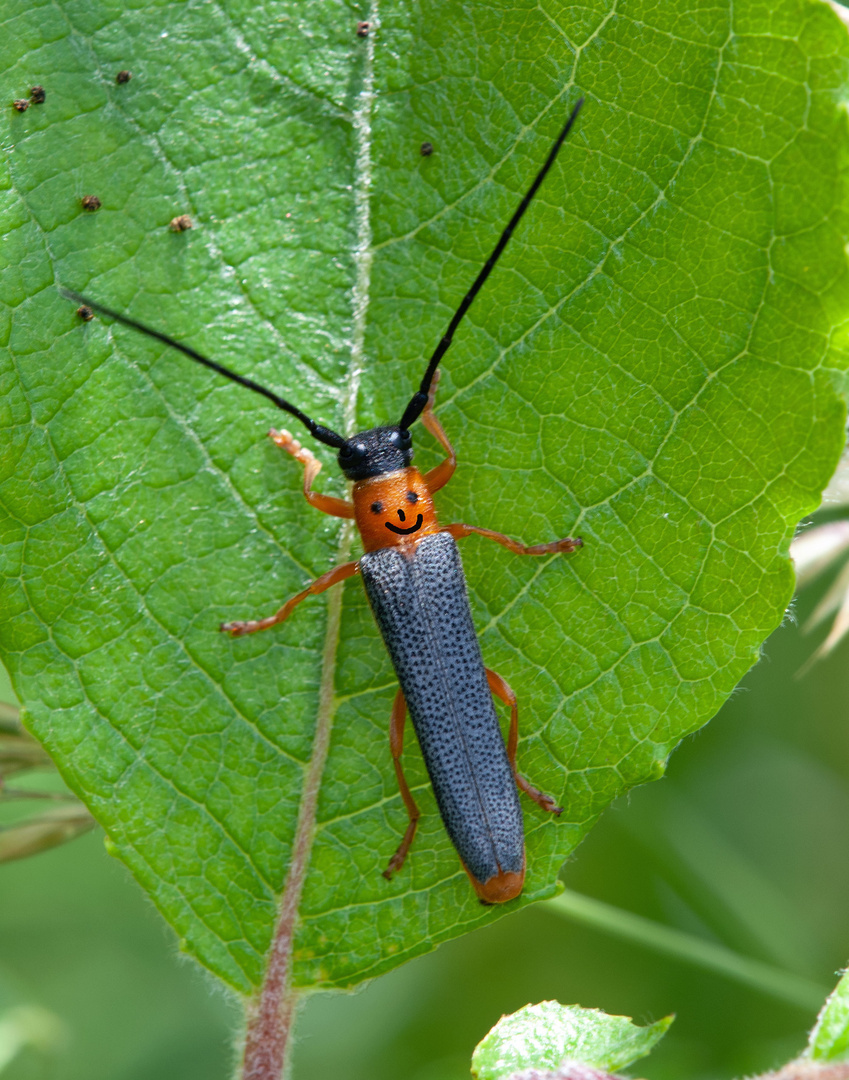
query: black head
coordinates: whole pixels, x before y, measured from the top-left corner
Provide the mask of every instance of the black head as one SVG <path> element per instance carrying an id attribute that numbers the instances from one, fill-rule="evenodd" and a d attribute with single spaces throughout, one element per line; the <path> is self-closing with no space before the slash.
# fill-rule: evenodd
<path id="1" fill-rule="evenodd" d="M 375 428 L 354 435 L 343 444 L 338 454 L 338 464 L 349 480 L 358 481 L 395 471 L 409 466 L 413 458 L 412 439 L 409 431 L 396 426 Z"/>

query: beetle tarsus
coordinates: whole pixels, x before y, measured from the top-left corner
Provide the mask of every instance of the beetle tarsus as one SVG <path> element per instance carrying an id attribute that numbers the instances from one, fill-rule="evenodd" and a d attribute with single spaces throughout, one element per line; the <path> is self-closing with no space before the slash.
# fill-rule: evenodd
<path id="1" fill-rule="evenodd" d="M 404 864 L 415 834 L 415 827 L 418 817 L 408 828 L 404 838 L 396 851 L 390 860 L 385 870 L 382 871 L 382 876 L 387 880 L 392 880 L 393 874 L 401 870 Z"/>
<path id="2" fill-rule="evenodd" d="M 272 441 L 279 447 L 287 452 L 297 460 L 306 466 L 308 462 L 316 460 L 315 456 L 312 451 L 302 445 L 290 432 L 285 429 L 278 430 L 271 428 L 268 434 Z"/>
<path id="3" fill-rule="evenodd" d="M 540 803 L 541 807 L 555 816 L 558 817 L 563 813 L 563 807 L 556 804 L 556 802 L 552 796 L 543 795 L 544 803 Z"/>
<path id="4" fill-rule="evenodd" d="M 401 853 L 399 848 L 390 860 L 389 864 L 382 872 L 382 876 L 387 880 L 391 880 L 394 874 L 401 870 L 405 861 L 407 852 Z"/>
<path id="5" fill-rule="evenodd" d="M 265 628 L 256 622 L 237 622 L 221 623 L 219 628 L 221 632 L 227 633 L 232 637 L 241 637 L 260 629 Z"/>
<path id="6" fill-rule="evenodd" d="M 354 515 L 353 507 L 348 501 L 312 491 L 312 486 L 322 467 L 321 463 L 311 451 L 305 447 L 285 429 L 277 430 L 273 428 L 268 433 L 273 442 L 296 459 L 304 468 L 303 493 L 308 502 L 315 508 L 332 516 L 351 519 Z"/>
<path id="7" fill-rule="evenodd" d="M 583 547 L 583 542 L 581 538 L 576 538 L 566 537 L 557 541 L 535 545 L 527 546 L 519 553 L 530 555 L 542 555 L 560 553 L 571 553 Z"/>
<path id="8" fill-rule="evenodd" d="M 531 784 L 526 778 L 517 773 L 515 775 L 517 786 L 543 810 L 558 817 L 562 814 L 564 808 L 558 805 L 553 797 L 542 792 Z"/>
<path id="9" fill-rule="evenodd" d="M 444 531 L 448 532 L 457 540 L 473 535 L 477 535 L 500 544 L 515 554 L 521 555 L 540 556 L 558 553 L 570 553 L 584 546 L 581 538 L 566 537 L 560 540 L 534 545 L 526 545 L 503 534 L 487 529 L 462 523 L 454 523 L 445 527 Z"/>

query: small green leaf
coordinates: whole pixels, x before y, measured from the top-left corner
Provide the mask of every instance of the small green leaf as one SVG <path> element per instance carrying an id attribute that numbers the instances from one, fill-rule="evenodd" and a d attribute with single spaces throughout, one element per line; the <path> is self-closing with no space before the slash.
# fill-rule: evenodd
<path id="1" fill-rule="evenodd" d="M 628 1017 L 609 1015 L 599 1010 L 562 1005 L 553 1000 L 529 1005 L 500 1020 L 474 1050 L 471 1074 L 478 1080 L 502 1080 L 525 1069 L 555 1070 L 565 1063 L 577 1063 L 609 1072 L 626 1066 L 649 1053 L 671 1025 L 675 1016 L 668 1016 L 647 1027 L 639 1027 Z"/>
<path id="2" fill-rule="evenodd" d="M 820 1062 L 849 1062 L 849 972 L 844 974 L 827 1000 L 810 1035 L 808 1045 L 803 1057 Z"/>

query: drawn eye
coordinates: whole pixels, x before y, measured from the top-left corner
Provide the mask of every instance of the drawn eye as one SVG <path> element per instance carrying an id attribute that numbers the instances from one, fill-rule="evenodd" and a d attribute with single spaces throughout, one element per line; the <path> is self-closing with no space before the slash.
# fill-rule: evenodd
<path id="1" fill-rule="evenodd" d="M 406 496 L 407 501 L 411 504 L 415 504 L 418 500 L 419 496 L 415 491 L 409 490 Z"/>
<path id="2" fill-rule="evenodd" d="M 370 508 L 372 513 L 376 514 L 380 514 L 383 510 L 383 504 L 378 501 L 373 503 L 372 503 Z"/>

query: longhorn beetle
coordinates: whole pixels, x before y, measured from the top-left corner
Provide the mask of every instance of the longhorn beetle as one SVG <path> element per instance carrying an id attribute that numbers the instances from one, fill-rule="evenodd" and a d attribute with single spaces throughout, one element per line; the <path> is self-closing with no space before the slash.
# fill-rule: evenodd
<path id="1" fill-rule="evenodd" d="M 66 289 L 65 296 L 158 340 L 220 374 L 260 394 L 299 420 L 316 440 L 337 450 L 339 466 L 353 485 L 353 502 L 312 491 L 322 464 L 286 430 L 269 432 L 274 442 L 304 466 L 303 495 L 312 506 L 328 515 L 355 520 L 365 550 L 361 558 L 326 572 L 285 603 L 275 614 L 260 619 L 222 624 L 221 629 L 236 637 L 266 629 L 286 620 L 301 601 L 359 573 L 400 684 L 391 713 L 390 746 L 399 789 L 409 817 L 406 833 L 383 874 L 388 878 L 401 869 L 414 838 L 420 813 L 402 771 L 401 756 L 405 718 L 409 709 L 443 822 L 480 900 L 487 904 L 506 902 L 522 892 L 525 870 L 523 823 L 517 786 L 544 810 L 559 815 L 563 809 L 519 774 L 516 764 L 518 736 L 517 699 L 504 678 L 484 666 L 473 623 L 456 540 L 475 534 L 495 541 L 516 554 L 537 555 L 575 551 L 583 541 L 571 538 L 529 546 L 487 529 L 464 524 L 439 525 L 431 497 L 449 481 L 456 467 L 456 454 L 433 410 L 439 375 L 438 366 L 458 326 L 495 265 L 553 163 L 584 102 L 580 99 L 490 256 L 458 308 L 432 356 L 421 383 L 396 426 L 378 427 L 346 438 L 309 418 L 297 407 L 259 384 L 226 368 L 160 332 Z M 412 464 L 411 427 L 418 417 L 446 451 L 447 457 L 423 476 Z M 509 733 L 505 747 L 491 696 L 495 695 L 511 709 Z"/>

